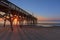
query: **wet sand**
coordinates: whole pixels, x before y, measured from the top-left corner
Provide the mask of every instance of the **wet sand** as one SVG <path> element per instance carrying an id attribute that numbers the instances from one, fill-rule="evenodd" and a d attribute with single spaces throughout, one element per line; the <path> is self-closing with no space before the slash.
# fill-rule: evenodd
<path id="1" fill-rule="evenodd" d="M 17 26 L 18 27 L 14 26 L 14 30 L 12 32 L 11 29 L 9 27 L 7 28 L 0 29 L 0 40 L 60 40 L 60 27 L 51 27 L 47 28 L 43 27 L 28 27 L 30 26 L 25 27 L 21 27 L 21 28 Z M 1 30 L 2 30 L 2 31 L 1 32 Z"/>

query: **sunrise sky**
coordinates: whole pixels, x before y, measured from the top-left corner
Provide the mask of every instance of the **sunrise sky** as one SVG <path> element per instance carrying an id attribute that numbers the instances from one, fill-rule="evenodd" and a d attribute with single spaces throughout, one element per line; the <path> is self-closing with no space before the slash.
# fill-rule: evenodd
<path id="1" fill-rule="evenodd" d="M 31 14 L 33 14 L 36 18 L 37 16 L 38 20 L 60 20 L 60 0 L 8 0 L 13 3 L 19 7 L 25 10 Z M 0 13 L 1 13 L 1 12 L 0 11 Z"/>
<path id="2" fill-rule="evenodd" d="M 31 13 L 32 15 L 32 12 L 34 16 L 35 14 L 39 20 L 60 20 L 60 0 L 8 0 L 18 6 Z"/>

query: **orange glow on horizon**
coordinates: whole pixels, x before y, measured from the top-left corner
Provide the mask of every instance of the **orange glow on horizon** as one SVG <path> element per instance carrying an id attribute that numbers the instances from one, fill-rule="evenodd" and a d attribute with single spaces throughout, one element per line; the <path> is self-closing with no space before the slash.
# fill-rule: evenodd
<path id="1" fill-rule="evenodd" d="M 60 20 L 60 18 L 49 18 L 41 16 L 39 16 L 35 17 L 39 20 L 37 21 L 49 20 Z"/>

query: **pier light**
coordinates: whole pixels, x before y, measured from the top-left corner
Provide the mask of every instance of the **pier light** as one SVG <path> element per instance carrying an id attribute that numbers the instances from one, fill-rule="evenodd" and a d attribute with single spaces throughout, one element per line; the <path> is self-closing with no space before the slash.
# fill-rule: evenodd
<path id="1" fill-rule="evenodd" d="M 19 17 L 21 17 L 20 15 Z"/>
<path id="2" fill-rule="evenodd" d="M 9 16 L 6 16 L 6 18 L 9 18 Z"/>
<path id="3" fill-rule="evenodd" d="M 16 16 L 18 15 L 13 15 Z"/>
<path id="4" fill-rule="evenodd" d="M 6 13 L 0 11 L 0 14 L 3 15 Z"/>

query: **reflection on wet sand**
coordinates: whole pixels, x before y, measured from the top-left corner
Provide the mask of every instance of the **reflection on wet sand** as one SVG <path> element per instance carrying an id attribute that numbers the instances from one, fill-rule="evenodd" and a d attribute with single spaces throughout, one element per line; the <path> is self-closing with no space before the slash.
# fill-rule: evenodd
<path id="1" fill-rule="evenodd" d="M 60 28 L 58 27 L 52 27 L 44 28 L 46 27 L 41 27 L 33 26 L 35 27 L 31 26 L 22 26 L 21 28 L 18 26 L 14 25 L 13 28 L 13 32 L 10 27 L 11 26 L 6 26 L 6 28 L 0 27 L 0 40 L 55 40 L 59 39 L 60 40 Z"/>

